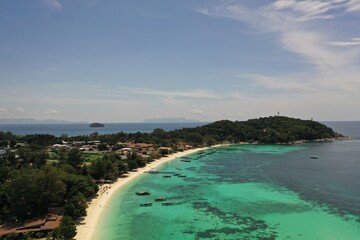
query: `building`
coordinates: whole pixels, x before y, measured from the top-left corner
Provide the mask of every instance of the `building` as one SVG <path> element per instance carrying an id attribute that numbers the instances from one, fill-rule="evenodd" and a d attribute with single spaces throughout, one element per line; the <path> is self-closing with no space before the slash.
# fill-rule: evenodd
<path id="1" fill-rule="evenodd" d="M 26 221 L 26 222 L 19 223 L 5 224 L 0 227 L 0 236 L 4 236 L 10 234 L 33 232 L 48 232 L 53 230 L 57 228 L 60 224 L 63 216 L 61 215 L 49 215 L 43 218 L 38 218 Z"/>

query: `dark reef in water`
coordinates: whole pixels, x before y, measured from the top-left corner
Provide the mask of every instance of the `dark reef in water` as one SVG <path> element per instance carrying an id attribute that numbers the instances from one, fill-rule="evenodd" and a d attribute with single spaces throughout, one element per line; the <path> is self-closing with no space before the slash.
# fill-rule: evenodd
<path id="1" fill-rule="evenodd" d="M 196 233 L 196 239 L 209 238 L 216 238 L 220 234 L 224 234 L 228 236 L 227 238 L 231 240 L 231 235 L 239 236 L 239 234 L 246 239 L 248 239 L 253 236 L 256 236 L 256 239 L 276 239 L 277 233 L 274 228 L 266 224 L 265 221 L 257 219 L 253 217 L 247 216 L 242 216 L 238 214 L 231 212 L 227 212 L 223 211 L 216 207 L 212 206 L 208 202 L 204 201 L 193 202 L 193 208 L 200 210 L 203 212 L 217 217 L 221 220 L 222 224 L 233 224 L 235 223 L 237 227 L 225 227 L 219 228 L 209 229 L 202 231 Z"/>

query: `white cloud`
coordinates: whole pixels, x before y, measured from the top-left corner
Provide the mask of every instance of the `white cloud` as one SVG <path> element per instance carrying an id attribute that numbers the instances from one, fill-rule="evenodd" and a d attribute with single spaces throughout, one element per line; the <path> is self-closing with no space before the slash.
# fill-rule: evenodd
<path id="1" fill-rule="evenodd" d="M 158 90 L 154 89 L 138 88 L 133 88 L 135 89 L 131 89 L 131 92 L 136 94 L 149 95 L 156 95 L 164 97 L 171 97 L 190 98 L 194 98 L 215 99 L 220 99 L 221 97 L 217 95 L 212 91 L 204 90 L 200 89 L 196 90 L 184 91 L 178 91 Z"/>
<path id="2" fill-rule="evenodd" d="M 350 0 L 345 4 L 346 6 L 346 11 L 349 12 L 360 12 L 360 1 L 358 0 Z"/>
<path id="3" fill-rule="evenodd" d="M 59 111 L 52 109 L 48 109 L 48 110 L 44 112 L 44 114 L 57 115 L 59 114 Z"/>
<path id="4" fill-rule="evenodd" d="M 284 48 L 300 55 L 307 59 L 308 61 L 316 66 L 322 70 L 327 70 L 330 68 L 337 68 L 342 67 L 349 64 L 353 59 L 349 53 L 345 52 L 335 51 L 329 48 L 323 44 L 326 40 L 321 34 L 315 32 L 307 31 L 291 30 L 289 31 L 285 31 L 282 33 L 281 40 Z"/>
<path id="5" fill-rule="evenodd" d="M 336 4 L 332 1 L 325 1 L 327 2 L 316 0 L 299 1 L 289 0 L 277 0 L 272 6 L 277 10 L 288 10 L 292 11 L 294 15 L 298 18 L 299 21 L 306 21 L 314 19 L 329 19 L 335 16 L 326 13 L 332 10 L 341 7 L 341 5 Z"/>
<path id="6" fill-rule="evenodd" d="M 275 2 L 274 1 L 273 6 L 277 9 L 285 9 L 292 8 L 295 4 L 296 6 L 296 1 L 294 0 L 279 0 Z"/>
<path id="7" fill-rule="evenodd" d="M 331 19 L 346 12 L 356 12 L 360 11 L 360 0 L 329 0 L 325 1 L 319 0 L 278 0 L 272 4 L 273 7 L 278 10 L 286 10 L 291 11 L 296 14 L 300 21 L 306 21 L 316 19 Z M 338 10 L 337 14 L 334 10 Z"/>
<path id="8" fill-rule="evenodd" d="M 327 44 L 334 46 L 346 47 L 347 46 L 355 46 L 360 45 L 360 38 L 352 38 L 351 41 L 339 41 L 327 42 Z"/>
<path id="9" fill-rule="evenodd" d="M 9 111 L 5 108 L 0 108 L 0 115 L 7 114 L 8 112 Z"/>
<path id="10" fill-rule="evenodd" d="M 307 78 L 303 76 L 302 77 L 298 76 L 289 75 L 285 76 L 270 76 L 259 74 L 240 74 L 236 77 L 246 80 L 250 81 L 253 85 L 263 88 L 274 90 L 276 89 L 290 91 L 310 91 L 313 89 L 312 88 L 306 80 L 303 80 Z"/>
<path id="11" fill-rule="evenodd" d="M 190 112 L 190 114 L 204 116 L 205 114 L 206 113 L 202 110 L 198 109 L 192 109 Z"/>
<path id="12" fill-rule="evenodd" d="M 42 0 L 42 2 L 44 5 L 45 6 L 52 9 L 62 10 L 62 5 L 60 1 L 61 0 Z"/>
<path id="13" fill-rule="evenodd" d="M 360 81 L 357 79 L 360 74 L 360 70 L 356 70 L 345 69 L 342 71 L 330 71 L 326 73 L 321 72 L 316 74 L 312 73 L 305 74 L 299 73 L 295 73 L 284 75 L 275 76 L 259 74 L 238 74 L 239 79 L 250 81 L 254 87 L 258 87 L 258 91 L 261 92 L 265 89 L 268 90 L 281 90 L 283 94 L 277 94 L 280 95 L 291 96 L 295 93 L 300 94 L 321 94 L 328 93 L 334 100 L 338 98 L 343 98 L 343 96 L 358 95 L 358 89 L 360 89 Z M 245 94 L 240 95 L 238 93 L 233 96 L 239 97 L 242 96 L 242 98 Z"/>
<path id="14" fill-rule="evenodd" d="M 353 52 L 342 49 L 342 50 L 333 48 L 329 43 L 337 43 L 330 38 L 331 34 L 320 30 L 317 26 L 316 30 L 311 23 L 314 20 L 327 19 L 336 17 L 340 14 L 344 14 L 344 12 L 350 5 L 350 1 L 332 0 L 327 1 L 313 0 L 300 1 L 290 0 L 279 0 L 271 4 L 266 5 L 253 9 L 244 6 L 242 1 L 227 1 L 225 0 L 216 5 L 198 10 L 200 13 L 219 18 L 228 18 L 244 22 L 248 24 L 255 29 L 260 31 L 277 33 L 279 35 L 280 43 L 284 49 L 297 54 L 302 57 L 322 71 L 327 71 L 333 68 L 341 68 L 350 65 L 359 56 L 359 52 Z M 336 9 L 336 14 L 332 12 Z M 354 3 L 350 6 L 355 6 Z"/>
<path id="15" fill-rule="evenodd" d="M 15 110 L 16 113 L 19 114 L 24 114 L 27 112 L 21 107 L 17 107 Z"/>

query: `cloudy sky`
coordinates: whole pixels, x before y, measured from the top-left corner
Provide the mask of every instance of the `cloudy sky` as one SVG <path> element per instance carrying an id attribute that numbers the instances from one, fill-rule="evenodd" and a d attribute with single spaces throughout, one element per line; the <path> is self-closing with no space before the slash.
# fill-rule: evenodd
<path id="1" fill-rule="evenodd" d="M 1 0 L 0 5 L 0 118 L 26 118 L 113 122 L 129 122 L 152 118 L 164 118 L 179 117 L 209 121 L 222 119 L 241 120 L 263 116 L 275 115 L 279 110 L 281 115 L 318 120 L 360 120 L 360 0 L 273 0 L 137 0 Z"/>

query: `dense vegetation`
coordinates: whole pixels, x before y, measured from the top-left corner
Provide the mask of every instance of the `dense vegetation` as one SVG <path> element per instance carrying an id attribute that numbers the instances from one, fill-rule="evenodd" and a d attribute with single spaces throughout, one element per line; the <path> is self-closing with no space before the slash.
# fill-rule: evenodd
<path id="1" fill-rule="evenodd" d="M 152 143 L 158 146 L 172 146 L 177 144 L 183 142 L 196 146 L 204 144 L 209 145 L 226 141 L 235 143 L 240 142 L 277 143 L 290 143 L 299 140 L 310 140 L 329 138 L 333 138 L 338 135 L 330 128 L 318 122 L 310 120 L 303 120 L 280 116 L 274 116 L 244 121 L 237 121 L 233 122 L 228 120 L 219 121 L 195 128 L 185 128 L 166 132 L 162 129 L 156 129 L 151 133 L 127 133 L 121 132 L 114 134 L 109 134 L 99 135 L 96 132 L 87 136 L 83 136 L 69 137 L 65 135 L 60 137 L 44 134 L 38 134 L 22 136 L 15 136 L 10 133 L 0 132 L 0 146 L 7 146 L 9 139 L 12 144 L 19 142 L 26 142 L 32 145 L 45 146 L 60 142 L 62 140 L 71 141 L 69 140 L 85 141 L 100 140 L 107 143 L 112 144 L 129 141 L 137 142 Z"/>
<path id="2" fill-rule="evenodd" d="M 157 146 L 172 146 L 175 151 L 179 143 L 197 146 L 211 145 L 226 141 L 231 143 L 246 142 L 273 143 L 289 143 L 299 140 L 311 140 L 338 137 L 337 133 L 324 125 L 314 121 L 307 121 L 285 117 L 271 117 L 234 122 L 225 120 L 194 128 L 186 128 L 167 132 L 161 129 L 156 129 L 151 133 L 122 133 L 99 135 L 95 133 L 88 136 L 69 137 L 65 135 L 60 137 L 44 134 L 38 134 L 23 136 L 16 136 L 9 132 L 0 132 L 0 147 L 10 146 L 6 155 L 0 156 L 0 224 L 13 221 L 19 221 L 46 214 L 52 209 L 60 209 L 60 213 L 65 216 L 61 227 L 52 233 L 52 239 L 71 239 L 75 234 L 74 221 L 86 214 L 87 200 L 95 195 L 98 190 L 98 185 L 94 182 L 101 179 L 116 180 L 122 173 L 145 165 L 154 158 L 145 159 L 134 153 L 128 154 L 125 158 L 114 152 L 101 155 L 95 159 L 85 159 L 85 154 L 76 148 L 68 150 L 64 149 L 53 150 L 56 155 L 56 161 L 50 161 L 46 147 L 62 141 L 90 141 L 99 140 L 103 143 L 98 145 L 99 150 L 105 150 L 109 145 L 113 145 L 113 150 L 116 149 L 115 144 L 119 142 L 136 142 L 151 143 Z M 18 143 L 27 142 L 26 146 L 18 146 Z M 84 164 L 87 160 L 91 164 Z"/>
<path id="3" fill-rule="evenodd" d="M 253 119 L 246 121 L 237 121 L 233 122 L 225 120 L 216 122 L 198 128 L 193 132 L 196 132 L 203 136 L 212 136 L 217 142 L 221 141 L 238 142 L 255 142 L 271 144 L 276 143 L 289 143 L 300 140 L 307 140 L 309 141 L 319 139 L 332 138 L 336 137 L 336 133 L 330 128 L 320 123 L 309 120 L 303 120 L 285 117 L 275 116 L 265 118 Z"/>

